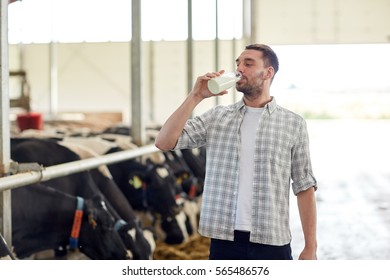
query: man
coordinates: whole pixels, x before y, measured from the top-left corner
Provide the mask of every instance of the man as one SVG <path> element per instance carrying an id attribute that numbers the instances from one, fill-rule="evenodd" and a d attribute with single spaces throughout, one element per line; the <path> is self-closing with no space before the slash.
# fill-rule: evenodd
<path id="1" fill-rule="evenodd" d="M 178 109 L 169 117 L 156 138 L 155 145 L 162 150 L 193 148 L 206 145 L 207 154 L 206 173 L 199 228 L 200 234 L 211 238 L 209 259 L 292 259 L 290 242 L 291 238 L 289 222 L 289 191 L 291 177 L 293 193 L 297 195 L 298 207 L 305 240 L 305 246 L 298 259 L 316 259 L 316 204 L 314 192 L 317 188 L 316 181 L 312 172 L 306 123 L 302 117 L 277 105 L 274 97 L 270 96 L 270 88 L 274 77 L 279 67 L 278 57 L 268 45 L 254 44 L 246 47 L 236 60 L 237 69 L 242 75 L 242 79 L 236 83 L 236 89 L 243 93 L 243 99 L 236 103 L 228 106 L 217 106 L 197 117 L 189 119 L 193 110 L 203 99 L 215 96 L 207 89 L 207 81 L 221 74 L 225 71 L 214 72 L 198 77 L 192 90 Z M 227 90 L 216 95 L 225 95 Z"/>

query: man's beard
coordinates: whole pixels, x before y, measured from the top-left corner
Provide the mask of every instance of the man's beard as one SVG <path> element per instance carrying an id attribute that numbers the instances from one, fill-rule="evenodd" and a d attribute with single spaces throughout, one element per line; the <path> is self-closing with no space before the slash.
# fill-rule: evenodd
<path id="1" fill-rule="evenodd" d="M 250 99 L 255 98 L 261 95 L 262 89 L 262 85 L 255 85 L 257 86 L 252 85 L 244 84 L 246 85 L 241 85 L 241 86 L 237 84 L 236 86 L 236 90 L 243 93 L 245 97 L 249 98 Z"/>

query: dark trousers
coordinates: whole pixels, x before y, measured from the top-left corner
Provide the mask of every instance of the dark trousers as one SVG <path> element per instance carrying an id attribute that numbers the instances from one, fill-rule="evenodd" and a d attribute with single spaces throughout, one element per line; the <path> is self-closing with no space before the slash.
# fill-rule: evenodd
<path id="1" fill-rule="evenodd" d="M 291 249 L 290 243 L 282 246 L 276 246 L 263 244 L 253 243 L 249 241 L 249 237 L 250 233 L 248 232 L 235 231 L 234 236 L 234 241 L 221 240 L 217 239 L 211 239 L 210 248 L 210 252 L 209 259 L 212 260 L 292 260 Z"/>

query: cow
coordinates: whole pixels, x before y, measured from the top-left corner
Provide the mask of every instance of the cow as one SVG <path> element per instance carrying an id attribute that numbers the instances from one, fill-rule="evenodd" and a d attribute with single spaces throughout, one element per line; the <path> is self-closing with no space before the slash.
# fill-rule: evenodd
<path id="1" fill-rule="evenodd" d="M 197 178 L 198 178 L 200 185 L 204 186 L 203 185 L 205 176 L 206 156 L 206 150 L 205 146 L 197 149 L 184 149 L 180 150 L 181 156 L 183 160 L 184 160 L 188 167 L 192 172 L 193 175 Z M 202 189 L 201 192 L 203 191 Z"/>
<path id="2" fill-rule="evenodd" d="M 198 226 L 198 220 L 204 182 L 206 157 L 205 148 L 198 149 L 189 149 L 177 151 L 172 151 L 164 152 L 163 155 L 165 159 L 164 161 L 159 160 L 158 164 L 164 164 L 165 168 L 172 170 L 177 181 L 176 184 L 179 184 L 182 190 L 186 195 L 181 199 L 182 201 L 183 210 L 190 221 L 191 226 L 188 225 L 188 221 L 186 221 L 189 232 L 193 232 L 197 230 Z M 121 137 L 125 137 L 131 134 L 131 127 L 124 125 L 119 125 L 107 128 L 103 131 L 103 135 L 109 135 L 113 138 L 121 136 Z M 153 143 L 156 136 L 161 127 L 147 128 L 146 134 L 150 142 Z"/>
<path id="3" fill-rule="evenodd" d="M 109 165 L 109 170 L 112 175 L 113 179 L 130 204 L 139 214 L 152 213 L 152 215 L 145 215 L 153 218 L 147 222 L 150 227 L 157 228 L 158 233 L 157 237 L 168 243 L 175 244 L 181 243 L 186 240 L 194 232 L 194 228 L 190 224 L 188 216 L 182 210 L 189 208 L 182 203 L 180 186 L 176 185 L 176 180 L 167 166 L 157 165 L 151 162 L 145 164 L 135 160 L 130 160 L 119 163 Z M 51 142 L 58 142 L 59 139 L 53 139 L 50 143 L 46 143 L 44 150 L 38 153 L 31 151 L 42 150 L 42 144 L 33 141 L 25 145 L 24 149 L 19 148 L 21 157 L 15 160 L 25 163 L 26 159 L 37 162 L 45 166 L 48 166 L 66 162 L 63 156 L 59 156 L 54 160 L 51 155 L 54 152 L 49 152 L 54 144 Z M 101 147 L 101 143 L 94 144 L 92 140 L 81 137 L 77 140 L 70 141 L 69 137 L 60 142 L 78 142 L 88 143 L 88 147 L 98 147 L 99 153 L 104 153 L 106 147 Z M 72 181 L 77 180 L 77 178 L 72 179 L 68 182 L 67 178 L 61 178 L 60 183 L 73 193 L 82 195 L 70 185 Z M 123 150 L 121 147 L 113 147 L 105 153 L 110 153 Z M 68 161 L 78 160 L 78 158 L 70 155 Z M 141 181 L 144 188 L 140 189 L 137 180 Z M 65 151 L 58 151 L 54 154 L 63 154 Z M 45 143 L 45 139 L 40 139 L 40 143 Z M 29 156 L 32 152 L 34 156 Z M 43 154 L 39 157 L 37 154 Z"/>
<path id="4" fill-rule="evenodd" d="M 134 209 L 143 214 L 147 213 L 152 215 L 143 215 L 143 217 L 148 217 L 152 226 L 157 227 L 158 238 L 169 244 L 178 244 L 186 241 L 193 232 L 189 224 L 188 218 L 183 211 L 182 196 L 182 188 L 176 183 L 176 178 L 168 166 L 164 164 L 155 163 L 149 160 L 143 162 L 133 159 L 109 165 L 108 167 L 115 181 Z M 122 149 L 118 147 L 110 150 L 106 153 L 116 152 Z"/>
<path id="5" fill-rule="evenodd" d="M 193 199 L 200 196 L 203 192 L 203 181 L 202 177 L 195 176 L 192 170 L 183 156 L 183 151 L 167 151 L 163 152 L 167 165 L 171 168 L 179 183 L 189 199 Z"/>
<path id="6" fill-rule="evenodd" d="M 133 160 L 108 166 L 114 179 L 118 184 L 135 209 L 141 211 L 140 215 L 151 212 L 153 217 L 147 214 L 143 216 L 150 220 L 152 224 L 158 228 L 159 237 L 167 243 L 172 244 L 178 244 L 187 240 L 190 235 L 194 233 L 197 228 L 197 218 L 199 206 L 199 202 L 187 201 L 188 195 L 183 196 L 184 191 L 191 195 L 197 196 L 201 194 L 203 185 L 195 184 L 187 184 L 191 181 L 196 181 L 196 177 L 189 180 L 177 182 L 183 178 L 178 178 L 172 172 L 172 168 L 164 162 L 153 162 L 149 160 L 139 161 Z M 120 150 L 129 142 L 128 138 L 131 133 L 131 127 L 121 124 L 104 130 L 98 135 L 104 139 L 111 140 L 121 144 L 120 147 L 114 148 L 107 152 L 108 153 Z M 146 130 L 149 141 L 153 142 L 159 128 L 150 128 Z"/>
<path id="7" fill-rule="evenodd" d="M 142 226 L 134 210 L 112 178 L 111 174 L 106 165 L 102 165 L 98 167 L 100 168 L 89 170 L 95 183 L 99 190 L 110 203 L 108 205 L 112 205 L 112 209 L 109 210 L 115 216 L 118 223 L 116 227 L 120 233 L 126 245 L 130 250 L 132 254 L 132 259 L 151 259 L 155 246 L 155 239 L 154 232 L 148 228 L 141 230 Z M 84 159 L 98 156 L 98 154 L 93 150 L 76 141 L 63 140 L 58 142 L 61 145 L 69 149 L 79 155 L 81 159 Z M 99 140 L 97 142 L 93 141 L 85 142 L 92 145 L 96 148 L 102 145 L 93 145 L 93 144 L 100 143 L 104 145 L 106 144 Z M 101 153 L 105 151 L 105 148 L 101 149 Z"/>
<path id="8" fill-rule="evenodd" d="M 167 151 L 163 153 L 165 159 L 165 163 L 169 166 L 177 179 L 177 183 L 180 184 L 182 188 L 185 193 L 184 205 L 183 209 L 190 221 L 191 227 L 193 231 L 197 231 L 200 211 L 201 196 L 203 192 L 203 180 L 194 175 L 192 171 L 183 157 L 181 151 Z"/>
<path id="9" fill-rule="evenodd" d="M 155 240 L 156 238 L 154 230 L 151 228 L 144 228 L 140 220 L 137 216 L 134 210 L 116 184 L 112 179 L 107 177 L 97 169 L 91 170 L 93 177 L 104 196 L 115 209 L 111 209 L 110 211 L 115 216 L 117 221 L 116 228 L 120 234 L 126 246 L 131 252 L 132 259 L 137 260 L 145 260 L 152 259 L 156 244 Z"/>
<path id="10" fill-rule="evenodd" d="M 168 243 L 173 244 L 183 243 L 194 231 L 189 224 L 188 218 L 183 211 L 183 206 L 180 198 L 183 193 L 181 186 L 177 184 L 176 178 L 167 165 L 155 163 L 149 160 L 144 163 L 135 159 L 132 159 L 112 164 L 107 167 L 111 176 L 131 205 L 142 217 L 151 217 L 147 223 L 154 228 L 157 227 L 158 237 Z M 76 146 L 86 149 L 92 148 L 95 153 L 102 155 L 122 151 L 124 147 L 134 148 L 134 144 L 128 143 L 127 146 L 124 140 L 118 146 L 118 138 L 110 134 L 102 134 L 102 137 L 113 139 L 115 144 L 107 140 L 109 144 L 96 135 L 89 137 L 66 137 L 60 143 L 72 149 Z M 141 215 L 146 213 L 151 213 L 151 215 Z"/>
<path id="11" fill-rule="evenodd" d="M 42 183 L 39 183 L 13 189 L 11 194 L 12 200 L 12 235 L 14 251 L 18 259 L 26 258 L 35 253 L 50 249 L 54 249 L 67 246 L 73 237 L 74 250 L 78 249 L 89 258 L 94 260 L 123 259 L 129 259 L 127 250 L 114 226 L 115 222 L 112 216 L 108 211 L 104 201 L 97 195 L 87 199 L 76 197 Z M 73 227 L 75 220 L 81 222 Z M 78 210 L 78 219 L 74 218 Z"/>
<path id="12" fill-rule="evenodd" d="M 64 177 L 52 179 L 49 181 L 51 185 L 64 192 L 77 196 L 88 198 L 98 193 L 105 201 L 108 208 L 116 221 L 116 229 L 118 230 L 131 254 L 134 259 L 151 259 L 154 247 L 153 233 L 147 233 L 143 232 L 136 220 L 131 218 L 131 213 L 124 219 L 120 216 L 116 210 L 126 204 L 118 205 L 113 206 L 111 203 L 119 203 L 125 201 L 124 197 L 121 201 L 121 192 L 118 197 L 112 197 L 109 201 L 100 190 L 90 171 L 85 171 L 74 174 L 68 175 Z M 16 161 L 21 162 L 36 162 L 44 166 L 50 166 L 73 161 L 80 160 L 80 156 L 66 147 L 58 143 L 58 139 L 41 139 L 32 138 L 28 139 L 11 139 L 11 158 Z M 115 193 L 114 187 L 108 193 Z M 128 209 L 132 210 L 127 202 Z M 143 235 L 146 234 L 147 238 Z"/>

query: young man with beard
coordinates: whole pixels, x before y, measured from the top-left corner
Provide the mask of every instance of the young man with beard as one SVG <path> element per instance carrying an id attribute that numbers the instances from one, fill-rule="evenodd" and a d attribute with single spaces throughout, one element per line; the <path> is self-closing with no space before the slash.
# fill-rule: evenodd
<path id="1" fill-rule="evenodd" d="M 206 146 L 207 155 L 206 170 L 199 229 L 201 235 L 211 238 L 209 259 L 292 259 L 291 248 L 291 235 L 289 221 L 289 200 L 290 186 L 297 197 L 298 205 L 305 242 L 305 245 L 298 259 L 316 259 L 316 202 L 314 193 L 317 188 L 317 183 L 312 171 L 306 122 L 302 117 L 278 105 L 270 92 L 272 81 L 279 68 L 278 57 L 269 46 L 261 44 L 253 44 L 247 46 L 236 60 L 237 70 L 243 76 L 236 84 L 237 91 L 242 92 L 244 97 L 238 102 L 227 106 L 217 106 L 199 116 L 189 119 L 195 107 L 206 98 L 224 95 L 227 91 L 215 95 L 208 90 L 207 81 L 221 75 L 224 71 L 208 73 L 197 78 L 194 87 L 185 100 L 164 124 L 154 144 L 161 150 L 182 149 L 189 149 Z"/>

